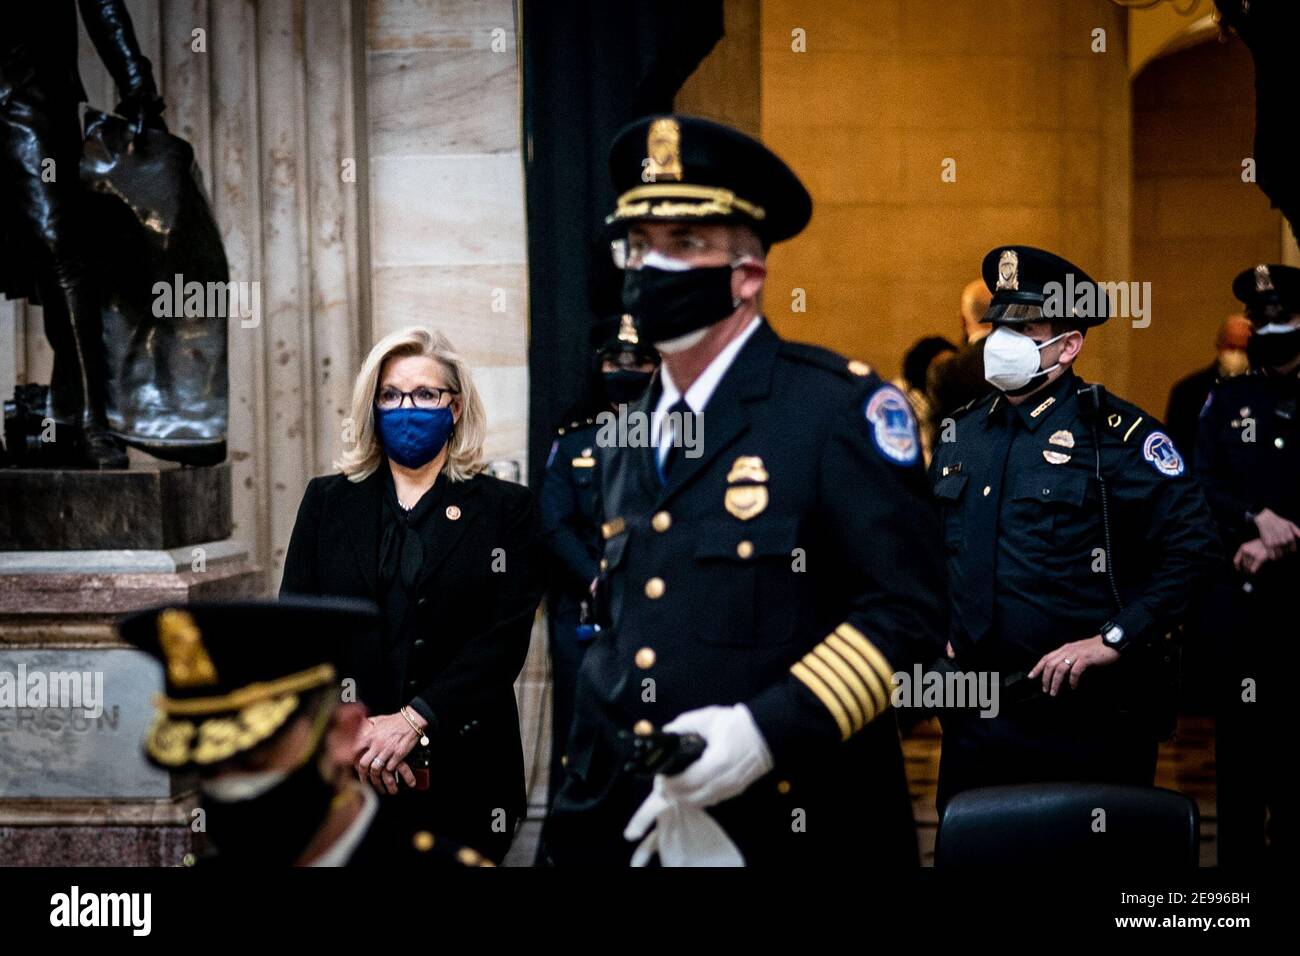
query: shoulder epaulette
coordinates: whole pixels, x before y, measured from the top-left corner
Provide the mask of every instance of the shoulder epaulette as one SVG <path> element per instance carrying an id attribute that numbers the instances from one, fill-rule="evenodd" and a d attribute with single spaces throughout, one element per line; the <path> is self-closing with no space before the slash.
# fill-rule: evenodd
<path id="1" fill-rule="evenodd" d="M 593 425 L 595 421 L 594 417 L 588 417 L 584 419 L 575 419 L 557 429 L 557 435 L 562 436 L 571 431 Z"/>
<path id="2" fill-rule="evenodd" d="M 833 373 L 838 377 L 850 380 L 859 380 L 871 377 L 873 373 L 871 366 L 860 360 L 848 359 L 832 350 L 805 343 L 785 341 L 781 345 L 781 351 L 783 355 L 796 361 Z"/>

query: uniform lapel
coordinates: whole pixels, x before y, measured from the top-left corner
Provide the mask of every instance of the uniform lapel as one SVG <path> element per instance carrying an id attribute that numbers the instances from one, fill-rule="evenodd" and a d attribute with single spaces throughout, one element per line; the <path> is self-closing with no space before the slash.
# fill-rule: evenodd
<path id="1" fill-rule="evenodd" d="M 750 427 L 746 403 L 769 393 L 772 371 L 780 341 L 779 337 L 764 320 L 744 345 L 721 380 L 701 415 L 697 437 L 700 443 L 699 449 L 685 449 L 690 453 L 699 452 L 698 456 L 683 455 L 675 464 L 660 497 L 660 506 L 666 503 L 703 473 L 714 460 Z"/>

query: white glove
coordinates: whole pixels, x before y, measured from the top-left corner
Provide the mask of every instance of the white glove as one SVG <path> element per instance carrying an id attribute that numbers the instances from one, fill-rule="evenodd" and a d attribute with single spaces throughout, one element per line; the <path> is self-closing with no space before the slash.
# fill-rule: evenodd
<path id="1" fill-rule="evenodd" d="M 634 865 L 643 865 L 657 849 L 663 865 L 739 865 L 744 862 L 734 845 L 705 809 L 737 796 L 774 767 L 772 755 L 748 708 L 741 703 L 730 707 L 712 706 L 683 713 L 663 728 L 665 732 L 699 734 L 707 743 L 701 757 L 679 774 L 670 777 L 656 775 L 653 791 L 632 817 L 624 832 L 625 840 L 640 840 L 654 823 L 658 829 L 639 846 L 633 858 Z"/>

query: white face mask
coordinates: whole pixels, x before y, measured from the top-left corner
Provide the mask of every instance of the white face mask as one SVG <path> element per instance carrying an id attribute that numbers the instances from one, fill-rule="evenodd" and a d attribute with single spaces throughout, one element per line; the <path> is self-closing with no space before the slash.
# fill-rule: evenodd
<path id="1" fill-rule="evenodd" d="M 1005 392 L 1015 391 L 1022 388 L 1035 378 L 1049 373 L 1060 367 L 1060 362 L 1048 368 L 1040 370 L 1040 350 L 1070 334 L 1062 333 L 1040 344 L 1028 336 L 1005 327 L 998 327 L 985 338 L 984 357 L 985 379 L 994 387 Z"/>
<path id="2" fill-rule="evenodd" d="M 202 793 L 219 802 L 237 802 L 255 798 L 270 790 L 288 777 L 290 772 L 283 770 L 270 770 L 261 772 L 233 774 L 201 781 L 199 787 Z"/>
<path id="3" fill-rule="evenodd" d="M 691 348 L 703 339 L 711 327 L 710 325 L 695 331 L 667 340 L 653 343 L 660 352 L 666 354 L 674 354 Z"/>

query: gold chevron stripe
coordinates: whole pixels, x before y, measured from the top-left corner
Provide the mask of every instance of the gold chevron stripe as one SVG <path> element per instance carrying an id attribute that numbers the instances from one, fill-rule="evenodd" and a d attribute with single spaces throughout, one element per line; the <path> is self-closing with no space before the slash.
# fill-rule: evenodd
<path id="1" fill-rule="evenodd" d="M 852 693 L 864 716 L 863 725 L 874 718 L 878 709 L 872 696 L 860 677 L 852 667 L 837 654 L 826 646 L 824 642 L 813 649 L 812 654 L 833 669 Z"/>
<path id="2" fill-rule="evenodd" d="M 882 653 L 859 631 L 848 623 L 844 622 L 837 627 L 835 632 L 847 641 L 864 656 L 884 685 L 888 688 L 892 683 L 892 677 L 894 670 Z"/>
<path id="3" fill-rule="evenodd" d="M 807 654 L 802 660 L 804 664 L 817 674 L 837 695 L 845 707 L 850 717 L 851 729 L 854 733 L 865 724 L 865 717 L 862 712 L 861 708 L 853 694 L 834 671 L 812 654 Z"/>
<path id="4" fill-rule="evenodd" d="M 827 709 L 835 720 L 842 734 L 842 740 L 846 740 L 852 735 L 852 727 L 846 710 L 834 693 L 824 684 L 820 678 L 801 662 L 797 662 L 791 666 L 791 673 L 814 693 Z"/>
<path id="5" fill-rule="evenodd" d="M 890 687 L 882 687 L 878 676 L 861 654 L 839 635 L 832 633 L 823 642 L 841 655 L 860 675 L 870 691 L 878 713 L 889 705 L 890 695 Z"/>

